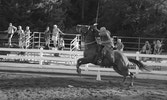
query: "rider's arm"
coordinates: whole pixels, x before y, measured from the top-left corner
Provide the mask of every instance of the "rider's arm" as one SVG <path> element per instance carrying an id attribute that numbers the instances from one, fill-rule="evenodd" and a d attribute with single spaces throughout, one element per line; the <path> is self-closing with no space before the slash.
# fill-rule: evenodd
<path id="1" fill-rule="evenodd" d="M 59 29 L 58 29 L 60 33 L 60 34 L 64 35 L 64 33 Z"/>
<path id="2" fill-rule="evenodd" d="M 13 26 L 14 32 L 17 32 L 17 27 Z"/>
<path id="3" fill-rule="evenodd" d="M 98 32 L 99 32 L 99 28 L 98 30 L 96 26 L 94 29 Z"/>

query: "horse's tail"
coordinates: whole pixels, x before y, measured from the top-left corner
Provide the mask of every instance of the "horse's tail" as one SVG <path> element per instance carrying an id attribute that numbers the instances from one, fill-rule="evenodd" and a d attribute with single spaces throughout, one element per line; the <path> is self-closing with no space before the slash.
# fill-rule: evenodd
<path id="1" fill-rule="evenodd" d="M 139 67 L 140 71 L 141 70 L 151 71 L 147 68 L 146 67 L 144 64 L 137 60 L 130 58 L 128 58 L 129 61 L 135 64 Z"/>

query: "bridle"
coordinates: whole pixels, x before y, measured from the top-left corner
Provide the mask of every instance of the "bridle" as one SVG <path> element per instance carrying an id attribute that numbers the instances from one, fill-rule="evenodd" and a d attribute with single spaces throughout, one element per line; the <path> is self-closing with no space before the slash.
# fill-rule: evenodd
<path id="1" fill-rule="evenodd" d="M 96 43 L 96 41 L 92 41 L 92 42 L 85 43 L 85 45 L 90 45 L 94 43 Z"/>
<path id="2" fill-rule="evenodd" d="M 91 42 L 87 42 L 87 44 L 85 41 L 85 45 L 90 45 L 96 43 L 96 40 L 95 40 Z M 88 31 L 90 28 L 90 26 L 88 26 Z"/>
<path id="3" fill-rule="evenodd" d="M 84 46 L 85 45 L 90 45 L 96 43 L 96 40 L 95 40 L 91 42 L 85 42 Z M 89 25 L 78 25 L 76 26 L 83 27 L 81 26 L 87 27 L 88 30 L 90 30 L 91 26 Z M 80 30 L 79 31 L 80 33 Z M 86 32 L 85 31 L 85 33 L 86 33 Z M 85 35 L 84 36 L 85 38 Z"/>

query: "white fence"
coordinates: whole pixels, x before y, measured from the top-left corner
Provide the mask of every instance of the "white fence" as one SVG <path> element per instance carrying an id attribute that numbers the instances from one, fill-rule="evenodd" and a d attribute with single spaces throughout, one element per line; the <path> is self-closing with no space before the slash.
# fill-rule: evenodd
<path id="1" fill-rule="evenodd" d="M 0 48 L 0 51 L 20 52 L 31 53 L 38 53 L 39 56 L 26 55 L 22 56 L 18 55 L 0 55 L 0 58 L 7 59 L 23 59 L 30 60 L 30 59 L 35 61 L 39 61 L 39 66 L 42 67 L 47 67 L 63 69 L 71 69 L 76 70 L 76 68 L 73 64 L 73 66 L 61 66 L 43 65 L 43 62 L 46 61 L 53 61 L 68 62 L 66 63 L 71 62 L 76 63 L 77 59 L 83 56 L 83 52 L 79 51 L 66 51 L 52 50 L 34 49 L 24 49 L 6 48 Z M 167 59 L 167 56 L 165 55 L 159 55 L 143 54 L 139 54 L 139 52 L 135 53 L 125 53 L 126 56 L 131 57 L 135 57 L 138 61 L 141 57 L 156 58 Z M 163 75 L 164 78 L 162 78 L 167 80 L 167 70 L 161 70 L 159 71 L 151 70 L 151 72 L 141 72 L 137 67 L 133 69 L 130 69 L 130 71 L 134 72 L 139 75 L 138 73 L 140 73 L 144 74 L 148 76 L 151 74 Z M 101 68 L 97 66 L 98 67 L 89 67 L 90 64 L 85 65 L 87 66 L 82 66 L 81 69 L 87 71 L 95 71 L 99 72 L 97 74 L 99 77 L 100 72 L 107 71 L 105 72 L 110 72 L 114 70 L 110 68 Z M 145 64 L 149 66 L 161 66 L 166 68 L 167 66 L 167 62 L 142 62 Z M 65 54 L 63 55 L 68 55 L 68 57 L 53 57 L 43 56 L 46 54 L 55 54 L 53 53 Z M 33 66 L 32 63 L 31 66 Z M 144 75 L 143 77 L 145 77 Z"/>

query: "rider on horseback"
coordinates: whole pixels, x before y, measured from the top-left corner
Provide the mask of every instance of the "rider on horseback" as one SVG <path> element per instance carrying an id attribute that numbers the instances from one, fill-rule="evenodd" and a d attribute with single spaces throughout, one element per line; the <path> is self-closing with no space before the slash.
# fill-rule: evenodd
<path id="1" fill-rule="evenodd" d="M 97 37 L 96 39 L 97 43 L 105 47 L 101 50 L 103 51 L 100 51 L 98 58 L 98 63 L 101 64 L 104 57 L 107 53 L 108 51 L 110 55 L 111 54 L 110 56 L 112 56 L 107 58 L 113 58 L 109 60 L 112 62 L 114 62 L 114 58 L 113 55 L 114 57 L 112 50 L 113 52 L 114 45 L 113 40 L 110 36 L 111 34 L 105 27 L 101 27 L 100 30 L 98 30 L 100 37 Z"/>

